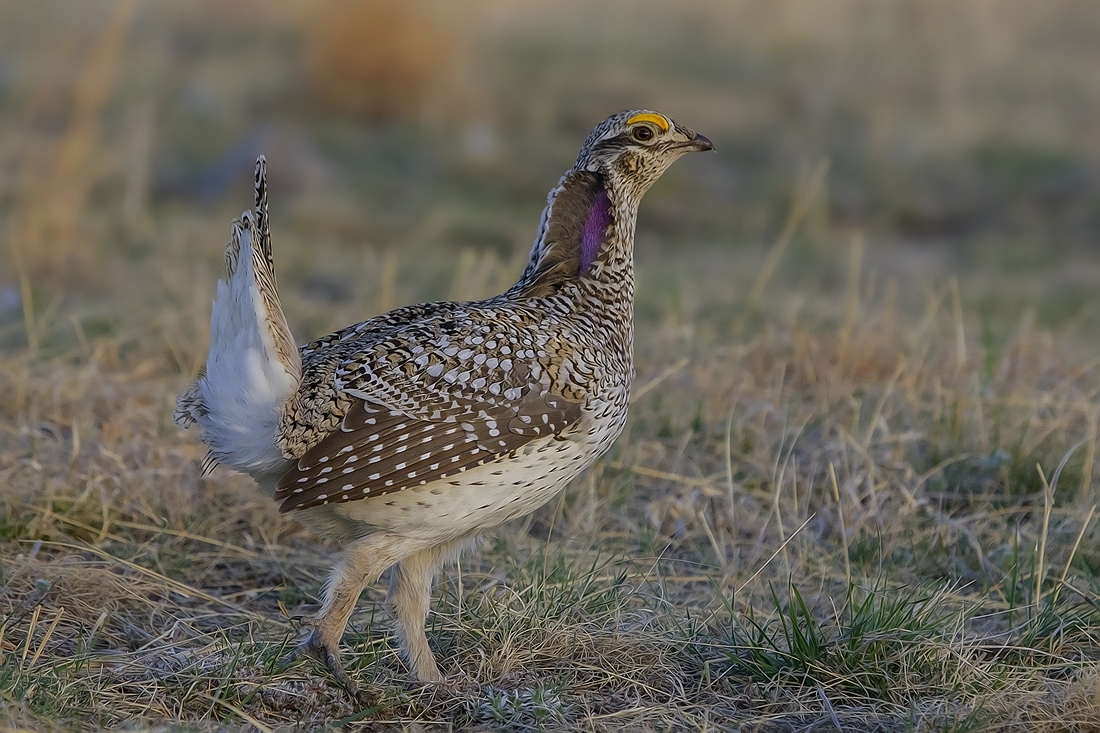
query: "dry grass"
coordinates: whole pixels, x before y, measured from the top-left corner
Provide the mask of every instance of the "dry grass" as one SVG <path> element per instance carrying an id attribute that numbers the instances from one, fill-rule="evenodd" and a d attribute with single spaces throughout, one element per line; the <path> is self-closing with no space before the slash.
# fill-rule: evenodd
<path id="1" fill-rule="evenodd" d="M 12 236 L 0 260 L 0 728 L 358 728 L 369 730 L 1100 730 L 1100 554 L 1097 550 L 1100 256 L 1072 245 L 1094 235 L 1096 89 L 1083 84 L 1100 16 L 1085 2 L 894 3 L 690 2 L 670 16 L 656 3 L 618 3 L 614 24 L 581 2 L 546 13 L 539 4 L 483 2 L 462 32 L 465 95 L 484 104 L 433 119 L 413 99 L 386 108 L 407 121 L 363 128 L 301 107 L 309 57 L 304 5 L 88 3 L 61 19 L 0 5 L 0 39 L 23 63 L 0 96 L 0 213 Z M 310 661 L 277 669 L 338 550 L 308 534 L 235 473 L 198 478 L 199 445 L 169 421 L 174 396 L 203 362 L 209 304 L 228 216 L 248 202 L 251 146 L 270 152 L 280 285 L 294 332 L 304 339 L 401 303 L 437 297 L 475 298 L 498 290 L 517 273 L 543 197 L 592 121 L 639 98 L 714 136 L 725 158 L 679 163 L 645 201 L 639 237 L 638 377 L 630 424 L 611 454 L 551 505 L 504 529 L 440 583 L 428 633 L 449 684 L 412 686 L 394 648 L 379 586 L 368 590 L 348 632 L 350 672 L 376 696 L 377 706 L 358 711 Z M 93 60 L 82 73 L 51 73 L 50 57 Z M 425 57 L 416 41 L 405 45 L 412 69 Z M 289 121 L 269 135 L 265 114 Z"/>
<path id="2" fill-rule="evenodd" d="M 927 309 L 915 319 L 866 296 L 856 251 L 845 319 L 833 327 L 810 318 L 751 327 L 730 345 L 683 343 L 683 323 L 651 324 L 641 342 L 642 384 L 627 435 L 614 454 L 564 496 L 446 578 L 430 632 L 452 683 L 438 690 L 407 685 L 376 590 L 369 591 L 349 634 L 351 669 L 380 700 L 362 719 L 381 729 L 403 720 L 450 721 L 458 727 L 704 728 L 708 725 L 788 728 L 1077 730 L 1100 723 L 1095 664 L 1098 591 L 1093 515 L 1098 376 L 1094 363 L 1050 355 L 1074 352 L 1057 334 L 1024 327 L 992 357 L 966 336 L 952 306 L 953 282 L 928 295 Z M 115 356 L 109 338 L 44 361 L 24 352 L 3 357 L 0 413 L 9 416 L 0 445 L 6 495 L 0 525 L 3 578 L 3 712 L 8 725 L 121 725 L 130 721 L 314 726 L 359 714 L 308 662 L 280 672 L 274 665 L 295 637 L 295 617 L 310 610 L 332 556 L 234 474 L 197 478 L 198 446 L 169 423 L 172 395 L 184 381 L 167 353 Z M 660 356 L 675 347 L 687 363 L 669 364 Z"/>

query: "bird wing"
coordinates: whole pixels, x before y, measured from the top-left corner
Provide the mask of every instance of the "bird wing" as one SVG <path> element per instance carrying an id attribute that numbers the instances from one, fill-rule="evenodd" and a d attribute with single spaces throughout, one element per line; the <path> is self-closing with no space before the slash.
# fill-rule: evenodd
<path id="1" fill-rule="evenodd" d="M 553 392 L 551 375 L 561 371 L 564 351 L 560 343 L 549 343 L 540 334 L 536 317 L 483 309 L 446 312 L 422 322 L 413 323 L 370 340 L 361 351 L 351 350 L 335 371 L 336 388 L 355 399 L 338 427 L 305 453 L 281 479 L 274 496 L 282 512 L 373 497 L 445 479 L 508 454 L 537 439 L 560 434 L 581 419 L 580 402 Z"/>

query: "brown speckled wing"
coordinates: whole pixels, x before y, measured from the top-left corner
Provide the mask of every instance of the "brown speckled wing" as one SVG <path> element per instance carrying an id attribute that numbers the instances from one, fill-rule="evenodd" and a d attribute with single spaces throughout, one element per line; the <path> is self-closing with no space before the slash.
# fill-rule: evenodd
<path id="1" fill-rule="evenodd" d="M 542 394 L 520 403 L 510 417 L 490 418 L 482 408 L 461 420 L 428 421 L 410 418 L 406 413 L 358 400 L 345 417 L 340 428 L 307 452 L 281 479 L 274 497 L 283 512 L 324 504 L 359 500 L 451 478 L 469 469 L 499 459 L 535 439 L 560 433 L 580 418 L 580 405 L 557 396 Z"/>
<path id="2" fill-rule="evenodd" d="M 523 320 L 506 321 L 491 313 L 477 312 L 437 322 L 420 322 L 373 344 L 364 339 L 364 351 L 350 355 L 335 371 L 336 387 L 355 401 L 338 428 L 303 454 L 279 482 L 275 496 L 282 512 L 324 504 L 359 500 L 448 479 L 463 471 L 501 458 L 533 440 L 562 432 L 581 419 L 580 404 L 553 393 L 550 375 L 560 356 L 538 339 L 538 328 L 526 328 Z"/>

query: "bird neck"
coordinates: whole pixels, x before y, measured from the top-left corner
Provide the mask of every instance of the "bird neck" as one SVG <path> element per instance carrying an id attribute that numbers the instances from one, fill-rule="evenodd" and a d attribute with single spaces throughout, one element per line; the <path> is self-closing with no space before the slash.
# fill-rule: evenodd
<path id="1" fill-rule="evenodd" d="M 638 207 L 636 198 L 627 194 L 615 179 L 598 172 L 571 170 L 564 175 L 556 188 L 549 192 L 547 205 L 543 212 L 537 237 L 527 265 L 519 281 L 508 293 L 521 297 L 545 297 L 556 293 L 567 285 L 580 285 L 583 293 L 602 286 L 609 286 L 621 297 L 625 294 L 633 295 L 633 240 Z"/>

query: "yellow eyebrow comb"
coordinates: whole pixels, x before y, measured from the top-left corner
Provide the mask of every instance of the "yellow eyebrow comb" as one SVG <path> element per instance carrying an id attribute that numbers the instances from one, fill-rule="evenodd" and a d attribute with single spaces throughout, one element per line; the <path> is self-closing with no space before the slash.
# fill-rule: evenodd
<path id="1" fill-rule="evenodd" d="M 638 122 L 650 122 L 656 125 L 663 131 L 667 132 L 670 126 L 668 120 L 663 116 L 659 114 L 646 112 L 637 114 L 627 120 L 628 125 Z"/>

